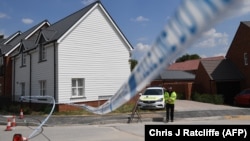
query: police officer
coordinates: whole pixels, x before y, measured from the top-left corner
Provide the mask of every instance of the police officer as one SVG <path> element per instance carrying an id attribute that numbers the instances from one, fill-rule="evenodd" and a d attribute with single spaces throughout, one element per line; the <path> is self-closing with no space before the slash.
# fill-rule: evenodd
<path id="1" fill-rule="evenodd" d="M 165 90 L 164 97 L 165 101 L 166 105 L 165 104 L 166 108 L 166 122 L 169 122 L 169 118 L 171 121 L 172 123 L 174 120 L 174 110 L 175 102 L 177 95 L 175 91 L 173 91 L 172 87 L 168 87 L 167 90 L 166 92 Z M 170 115 L 170 118 L 169 117 Z"/>

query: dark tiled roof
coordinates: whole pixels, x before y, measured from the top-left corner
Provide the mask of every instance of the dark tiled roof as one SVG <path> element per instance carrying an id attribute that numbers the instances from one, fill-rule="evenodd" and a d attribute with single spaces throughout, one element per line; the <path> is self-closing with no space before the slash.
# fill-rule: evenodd
<path id="1" fill-rule="evenodd" d="M 3 41 L 5 42 L 2 42 L 2 44 L 6 44 L 13 40 L 20 35 L 21 35 L 21 31 L 17 31 L 17 32 L 11 35 L 7 38 Z"/>
<path id="2" fill-rule="evenodd" d="M 42 31 L 43 36 L 45 36 L 45 39 L 48 41 L 52 41 L 57 40 L 65 33 L 75 24 L 76 24 L 78 20 L 84 16 L 95 4 L 99 2 L 100 1 L 97 1 L 80 10 L 64 18 L 53 24 L 49 27 Z"/>
<path id="3" fill-rule="evenodd" d="M 13 40 L 19 36 L 20 36 L 21 32 L 22 31 L 17 31 L 17 32 L 11 35 L 7 38 L 2 40 L 1 44 L 0 42 L 1 55 L 2 55 L 8 51 L 10 49 L 12 49 L 12 45 L 8 45 L 9 42 Z"/>
<path id="4" fill-rule="evenodd" d="M 21 43 L 22 39 L 23 40 L 29 39 L 28 38 L 33 32 L 34 34 L 34 31 L 38 30 L 38 29 L 40 26 L 46 24 L 44 23 L 49 23 L 47 22 L 49 21 L 45 20 L 36 25 L 31 28 L 18 36 L 12 40 L 8 43 L 8 46 L 5 46 L 1 47 L 2 53 L 5 54 L 9 52 L 10 51 L 20 43 Z"/>
<path id="5" fill-rule="evenodd" d="M 221 81 L 226 80 L 240 80 L 244 79 L 243 75 L 241 73 L 231 61 L 224 59 L 222 60 L 202 60 L 201 63 L 204 67 L 210 77 L 211 80 Z"/>
<path id="6" fill-rule="evenodd" d="M 199 59 L 192 60 L 188 60 L 183 62 L 178 62 L 171 65 L 166 69 L 170 70 L 179 70 L 186 71 L 197 70 L 200 62 L 202 60 L 221 60 L 225 58 L 222 56 L 217 56 L 215 57 L 211 57 Z"/>
<path id="7" fill-rule="evenodd" d="M 170 80 L 193 80 L 195 79 L 195 75 L 194 74 L 183 71 L 166 70 L 165 70 L 161 72 L 160 75 L 155 79 Z"/>

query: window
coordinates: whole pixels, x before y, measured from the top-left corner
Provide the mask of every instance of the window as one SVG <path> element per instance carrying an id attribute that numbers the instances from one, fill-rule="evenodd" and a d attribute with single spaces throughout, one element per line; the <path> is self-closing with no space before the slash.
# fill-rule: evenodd
<path id="1" fill-rule="evenodd" d="M 85 82 L 84 78 L 73 78 L 72 81 L 72 97 L 75 97 L 84 96 L 84 92 Z"/>
<path id="2" fill-rule="evenodd" d="M 41 80 L 40 82 L 39 80 L 40 86 L 40 96 L 45 96 L 46 94 L 46 81 L 45 80 Z"/>
<path id="3" fill-rule="evenodd" d="M 248 53 L 244 53 L 244 65 L 247 66 L 248 64 Z"/>
<path id="4" fill-rule="evenodd" d="M 23 82 L 20 83 L 21 91 L 21 96 L 25 96 L 25 83 Z"/>
<path id="5" fill-rule="evenodd" d="M 26 64 L 26 54 L 22 53 L 22 55 L 21 66 L 25 66 Z"/>
<path id="6" fill-rule="evenodd" d="M 44 61 L 46 58 L 46 50 L 43 44 L 40 44 L 39 47 L 39 61 Z"/>

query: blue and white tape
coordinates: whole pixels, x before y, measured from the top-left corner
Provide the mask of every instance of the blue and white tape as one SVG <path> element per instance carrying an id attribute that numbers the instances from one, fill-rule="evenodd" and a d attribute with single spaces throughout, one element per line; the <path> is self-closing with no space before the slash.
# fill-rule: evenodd
<path id="1" fill-rule="evenodd" d="M 212 27 L 221 20 L 230 17 L 227 13 L 232 10 L 236 10 L 244 5 L 245 0 L 183 0 L 179 8 L 170 20 L 162 32 L 160 33 L 155 42 L 147 53 L 143 57 L 139 62 L 132 72 L 128 79 L 114 95 L 112 98 L 102 105 L 98 107 L 93 107 L 86 105 L 71 104 L 82 108 L 90 112 L 97 114 L 105 114 L 111 112 L 127 102 L 136 95 L 138 91 L 140 91 L 144 88 L 164 69 L 182 53 L 188 48 L 189 48 L 194 41 L 198 39 L 201 34 Z"/>
<path id="2" fill-rule="evenodd" d="M 20 101 L 27 101 L 38 102 L 52 104 L 52 107 L 50 112 L 47 116 L 41 123 L 38 127 L 37 126 L 29 136 L 28 139 L 30 139 L 38 135 L 41 131 L 42 130 L 42 126 L 46 123 L 52 114 L 55 108 L 55 102 L 54 97 L 50 96 L 21 96 L 20 99 Z"/>

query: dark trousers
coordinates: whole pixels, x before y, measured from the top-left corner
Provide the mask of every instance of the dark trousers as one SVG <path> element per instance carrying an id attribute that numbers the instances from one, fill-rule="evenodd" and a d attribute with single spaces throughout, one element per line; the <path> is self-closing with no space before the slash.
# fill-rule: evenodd
<path id="1" fill-rule="evenodd" d="M 166 121 L 169 121 L 169 116 L 170 118 L 170 120 L 173 121 L 174 119 L 174 104 L 168 104 L 167 102 L 166 107 Z"/>

